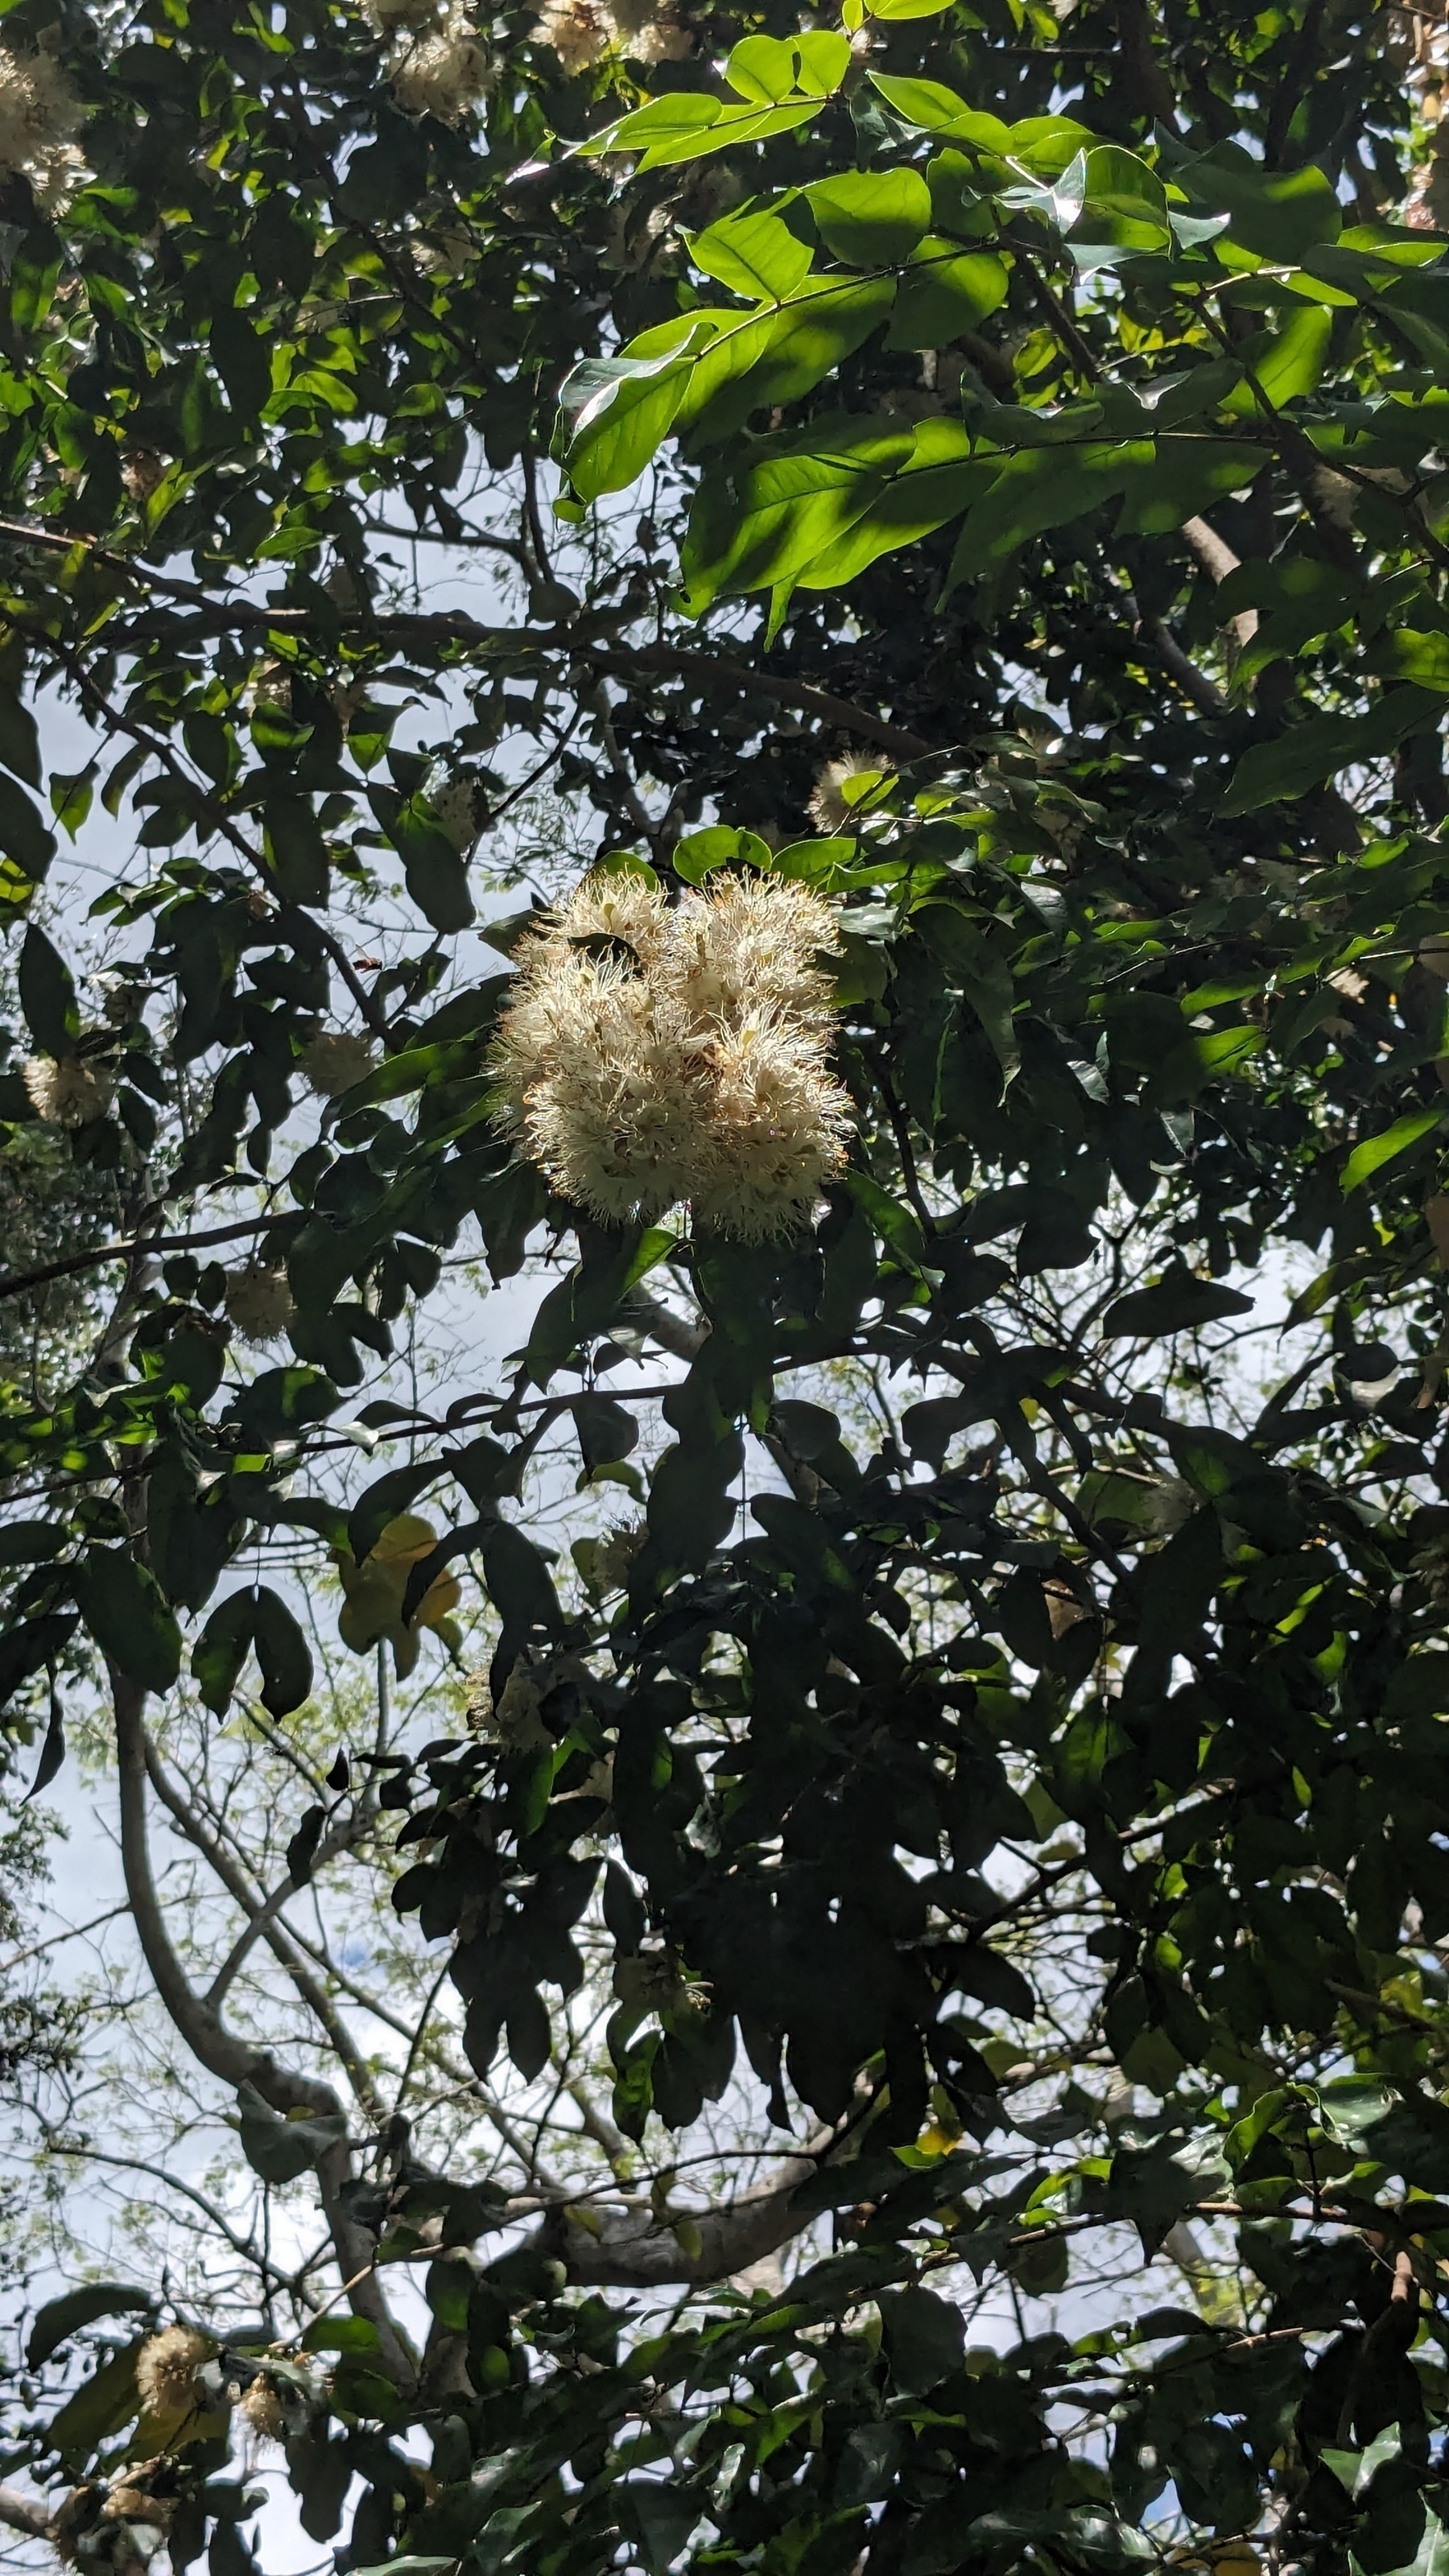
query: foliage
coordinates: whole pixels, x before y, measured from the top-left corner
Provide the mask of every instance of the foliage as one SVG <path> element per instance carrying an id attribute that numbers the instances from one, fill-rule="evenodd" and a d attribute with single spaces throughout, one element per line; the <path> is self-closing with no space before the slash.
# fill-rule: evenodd
<path id="1" fill-rule="evenodd" d="M 348 2564 L 573 2571 L 692 2562 L 911 2576 L 1268 2556 L 1389 2576 L 1443 2549 L 1446 1873 L 1445 1026 L 1445 241 L 1389 213 L 1406 191 L 1405 45 L 1349 0 L 1249 9 L 883 5 L 801 33 L 782 10 L 693 17 L 693 50 L 502 15 L 422 111 L 412 39 L 324 1 L 148 0 L 114 19 L 18 0 L 6 38 L 52 40 L 87 111 L 68 203 L 7 180 L 0 832 L 24 1017 L 76 1162 L 124 1181 L 136 1236 L 100 1359 L 57 1401 L 8 1416 L 4 1693 L 20 1708 L 82 1636 L 110 1666 L 127 1887 L 151 1975 L 197 2061 L 236 2095 L 240 2149 L 269 2188 L 312 2176 L 350 2312 L 221 2343 L 181 2426 L 138 2417 L 134 2313 L 30 2451 L 40 2478 L 81 2482 L 56 2532 L 82 2561 L 244 2559 L 225 2439 L 228 2395 L 268 2382 L 308 2532 L 330 2538 L 361 2472 Z M 409 1857 L 396 1904 L 448 1953 L 475 2075 L 547 2080 L 563 1997 L 610 1986 L 608 2180 L 523 2214 L 488 2177 L 427 2167 L 396 2118 L 357 2137 L 324 2080 L 252 2042 L 188 1984 L 146 1864 L 147 1698 L 193 1681 L 219 1716 L 257 1668 L 268 1723 L 292 1723 L 314 1666 L 278 1557 L 304 1532 L 334 1552 L 353 1646 L 411 1662 L 471 1584 L 491 1606 L 491 1721 L 376 1760 Z M 782 1250 L 693 1226 L 608 1230 L 556 1198 L 499 1129 L 486 1051 L 510 977 L 474 973 L 469 855 L 543 780 L 602 816 L 601 857 L 677 891 L 721 868 L 781 872 L 837 908 L 841 1069 L 859 1131 L 818 1227 Z M 495 1279 L 554 1268 L 507 1383 L 460 1382 L 444 1412 L 374 1396 L 359 1421 L 396 1454 L 359 1496 L 334 1473 L 341 1408 L 426 1305 L 475 1220 Z M 55 839 L 131 799 L 143 862 L 97 903 L 125 1000 L 91 1026 L 42 889 Z M 585 1483 L 631 1481 L 638 1414 L 662 1418 L 638 1546 L 550 1562 L 518 1505 L 540 1444 L 567 1430 Z M 523 623 L 411 599 L 375 539 L 394 511 L 517 572 Z M 753 2140 L 794 2147 L 753 2194 L 691 2196 L 681 2135 L 727 2100 Z M 44 777 L 27 692 L 69 690 L 97 740 L 87 769 Z M 228 1345 L 227 1241 L 271 1282 L 274 1366 Z M 360 1077 L 319 1108 L 296 1089 L 340 1021 Z M 863 1455 L 843 1391 L 861 1380 L 913 1398 Z M 1290 1374 L 1253 1397 L 1248 1334 L 1285 1326 Z M 420 2357 L 384 2290 L 420 2278 L 432 2323 Z M 643 1337 L 680 1364 L 635 1389 L 616 1372 Z M 326 1821 L 319 1799 L 288 1860 L 305 1883 Z M 1165 2248 L 1195 2295 L 1142 2293 Z M 24 1133 L 36 1093 L 12 1074 L 0 1109 Z M 783 2245 L 799 2258 L 778 2292 L 749 2273 Z"/>

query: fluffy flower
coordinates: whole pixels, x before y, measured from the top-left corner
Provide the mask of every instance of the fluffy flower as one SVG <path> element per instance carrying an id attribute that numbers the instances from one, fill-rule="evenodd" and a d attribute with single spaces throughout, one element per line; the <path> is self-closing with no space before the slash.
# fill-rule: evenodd
<path id="1" fill-rule="evenodd" d="M 549 46 L 557 55 L 562 71 L 572 76 L 595 66 L 618 41 L 619 29 L 612 12 L 598 0 L 546 0 L 531 34 L 533 42 Z"/>
<path id="2" fill-rule="evenodd" d="M 260 2372 L 249 2383 L 239 2399 L 239 2411 L 254 2432 L 262 2439 L 279 2441 L 284 2437 L 285 2421 L 281 2402 L 274 2382 Z"/>
<path id="3" fill-rule="evenodd" d="M 38 174 L 81 125 L 84 111 L 62 71 L 49 54 L 42 52 L 20 54 L 10 44 L 0 44 L 0 166 L 6 173 L 34 169 Z"/>
<path id="4" fill-rule="evenodd" d="M 164 2533 L 168 2530 L 175 2514 L 176 2498 L 154 2496 L 139 2486 L 123 2482 L 110 2488 L 101 2509 L 103 2519 L 128 2523 L 143 2523 Z"/>
<path id="5" fill-rule="evenodd" d="M 632 1564 L 648 1534 L 642 1522 L 617 1526 L 599 1539 L 593 1551 L 591 1570 L 594 1584 L 601 1597 L 625 1588 Z"/>
<path id="6" fill-rule="evenodd" d="M 338 1098 L 366 1077 L 376 1060 L 370 1040 L 346 1031 L 324 1030 L 313 1036 L 302 1050 L 299 1061 L 304 1080 L 315 1094 L 329 1100 Z"/>
<path id="7" fill-rule="evenodd" d="M 693 49 L 691 35 L 670 6 L 654 7 L 640 4 L 640 0 L 613 0 L 612 13 L 618 32 L 619 48 L 631 59 L 645 65 L 686 58 Z"/>
<path id="8" fill-rule="evenodd" d="M 429 799 L 441 829 L 462 856 L 470 854 L 478 837 L 480 800 L 474 782 L 469 778 L 461 776 L 447 780 L 431 792 Z"/>
<path id="9" fill-rule="evenodd" d="M 136 2362 L 136 2385 L 144 2412 L 163 2421 L 179 2418 L 189 2412 L 197 2402 L 193 2383 L 197 2369 L 209 2358 L 213 2348 L 211 2341 L 196 2329 L 177 2324 L 166 2327 L 143 2343 Z"/>
<path id="10" fill-rule="evenodd" d="M 71 142 L 46 147 L 36 154 L 26 168 L 36 201 L 44 211 L 52 215 L 64 212 L 76 194 L 92 175 L 81 151 Z"/>
<path id="11" fill-rule="evenodd" d="M 803 1229 L 824 1189 L 844 1165 L 852 1117 L 848 1100 L 827 1069 L 823 1042 L 782 1016 L 761 1018 L 711 1043 L 706 1054 L 712 1081 L 713 1158 L 707 1183 L 693 1195 L 696 1221 L 705 1230 L 759 1243 Z"/>
<path id="12" fill-rule="evenodd" d="M 234 1332 L 244 1342 L 259 1345 L 273 1341 L 286 1331 L 295 1310 L 284 1272 L 256 1263 L 250 1263 L 228 1277 L 224 1294 L 225 1311 Z"/>
<path id="13" fill-rule="evenodd" d="M 460 10 L 451 5 L 432 22 L 399 43 L 387 75 L 399 105 L 411 114 L 430 114 L 449 126 L 458 123 L 487 91 L 492 73 L 488 49 L 472 32 Z"/>
<path id="14" fill-rule="evenodd" d="M 852 1115 L 847 1097 L 829 1071 L 833 987 L 821 953 L 839 945 L 834 916 L 821 900 L 786 879 L 728 880 L 715 892 L 691 893 L 673 910 L 647 882 L 627 877 L 589 879 L 522 952 L 516 998 L 504 1015 L 493 1060 L 503 1094 L 499 1115 L 561 1194 L 608 1223 L 655 1218 L 686 1199 L 704 1228 L 755 1241 L 797 1231 L 844 1162 Z"/>
<path id="15" fill-rule="evenodd" d="M 364 0 L 364 13 L 376 34 L 385 37 L 392 36 L 403 30 L 416 29 L 430 25 L 438 16 L 437 0 Z"/>
<path id="16" fill-rule="evenodd" d="M 42 1056 L 25 1060 L 21 1074 L 28 1094 L 42 1122 L 76 1130 L 106 1115 L 114 1091 L 114 1075 L 106 1068 L 74 1057 L 54 1058 Z"/>
<path id="17" fill-rule="evenodd" d="M 856 756 L 845 756 L 827 764 L 817 776 L 808 809 L 812 819 L 823 833 L 833 834 L 853 829 L 856 810 L 844 793 L 849 781 L 864 777 L 874 778 L 880 775 L 879 764 Z"/>

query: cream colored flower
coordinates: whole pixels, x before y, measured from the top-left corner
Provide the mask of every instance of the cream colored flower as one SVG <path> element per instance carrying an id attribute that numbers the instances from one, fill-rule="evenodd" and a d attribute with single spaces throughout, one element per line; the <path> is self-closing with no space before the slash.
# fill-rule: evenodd
<path id="1" fill-rule="evenodd" d="M 304 1079 L 314 1094 L 329 1100 L 338 1098 L 367 1077 L 376 1062 L 372 1042 L 361 1035 L 339 1030 L 321 1030 L 302 1048 L 298 1062 Z"/>
<path id="2" fill-rule="evenodd" d="M 855 755 L 848 755 L 830 762 L 818 773 L 808 807 L 811 817 L 821 832 L 829 835 L 853 830 L 857 809 L 848 801 L 844 791 L 848 782 L 858 778 L 875 778 L 881 774 L 879 764 Z"/>
<path id="3" fill-rule="evenodd" d="M 842 1169 L 852 1120 L 848 1098 L 828 1068 L 834 1024 L 831 976 L 821 953 L 839 946 L 834 916 L 826 904 L 789 880 L 728 878 L 713 892 L 690 893 L 672 910 L 659 892 L 640 879 L 599 877 L 588 881 L 522 949 L 516 997 L 503 1017 L 492 1060 L 503 1092 L 499 1118 L 562 1194 L 608 1223 L 655 1219 L 680 1201 L 690 1201 L 702 1227 L 752 1241 L 789 1233 L 806 1223 L 822 1189 Z"/>
<path id="4" fill-rule="evenodd" d="M 591 1567 L 593 1583 L 601 1597 L 626 1587 L 631 1566 L 646 1538 L 647 1532 L 643 1523 L 630 1523 L 616 1527 L 600 1538 L 594 1549 Z"/>
<path id="5" fill-rule="evenodd" d="M 81 151 L 71 142 L 43 147 L 26 166 L 35 198 L 43 210 L 52 215 L 64 212 L 73 198 L 92 175 Z"/>
<path id="6" fill-rule="evenodd" d="M 78 1129 L 106 1115 L 114 1091 L 114 1076 L 108 1068 L 73 1057 L 55 1059 L 43 1056 L 26 1059 L 21 1072 L 27 1093 L 42 1121 L 71 1130 Z"/>
<path id="7" fill-rule="evenodd" d="M 474 783 L 470 778 L 460 776 L 447 780 L 429 793 L 429 801 L 441 829 L 461 855 L 466 856 L 472 851 L 478 837 L 480 800 Z"/>
<path id="8" fill-rule="evenodd" d="M 85 111 L 57 63 L 44 51 L 19 53 L 9 43 L 0 43 L 0 169 L 9 172 L 43 168 L 48 156 L 67 143 L 82 123 Z"/>
<path id="9" fill-rule="evenodd" d="M 189 2413 L 198 2402 L 194 2384 L 196 2372 L 215 2350 L 211 2340 L 193 2328 L 177 2324 L 166 2327 L 143 2343 L 136 2362 L 136 2385 L 144 2412 L 166 2423 Z"/>
<path id="10" fill-rule="evenodd" d="M 640 5 L 642 0 L 612 0 L 611 12 L 617 28 L 620 49 L 628 58 L 646 65 L 686 58 L 693 50 L 691 35 L 667 0 L 663 6 Z"/>
<path id="11" fill-rule="evenodd" d="M 546 0 L 531 33 L 532 41 L 552 48 L 564 72 L 572 76 L 595 66 L 618 41 L 618 26 L 611 10 L 599 0 Z"/>
<path id="12" fill-rule="evenodd" d="M 274 2382 L 264 2374 L 260 2373 L 251 2380 L 241 2396 L 238 2410 L 259 2438 L 281 2442 L 285 2432 L 285 2421 L 279 2396 Z"/>
<path id="13" fill-rule="evenodd" d="M 154 2496 L 141 2487 L 123 2481 L 110 2489 L 101 2508 L 102 2519 L 130 2523 L 143 2523 L 163 2533 L 167 2532 L 174 2517 L 177 2498 Z"/>
<path id="14" fill-rule="evenodd" d="M 387 74 L 398 104 L 411 114 L 430 114 L 446 124 L 457 125 L 488 89 L 493 74 L 487 47 L 474 35 L 460 9 L 449 5 L 433 23 L 399 42 Z"/>
<path id="15" fill-rule="evenodd" d="M 249 1344 L 262 1345 L 279 1338 L 287 1329 L 295 1312 L 285 1273 L 259 1263 L 250 1263 L 228 1276 L 224 1294 L 225 1312 L 236 1336 Z"/>

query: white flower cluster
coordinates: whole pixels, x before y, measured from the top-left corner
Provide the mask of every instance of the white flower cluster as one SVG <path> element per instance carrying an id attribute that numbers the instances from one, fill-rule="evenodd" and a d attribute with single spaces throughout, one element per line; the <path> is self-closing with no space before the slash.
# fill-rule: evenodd
<path id="1" fill-rule="evenodd" d="M 25 1089 L 41 1121 L 73 1131 L 106 1115 L 114 1092 L 114 1075 L 108 1067 L 74 1057 L 55 1058 L 40 1055 L 26 1060 L 21 1068 Z"/>
<path id="2" fill-rule="evenodd" d="M 18 53 L 10 44 L 0 44 L 0 173 L 25 172 L 41 202 L 53 211 L 61 207 L 85 174 L 83 159 L 70 140 L 82 123 L 85 111 L 60 68 L 47 51 Z"/>
<path id="3" fill-rule="evenodd" d="M 375 1051 L 369 1039 L 351 1032 L 325 1029 L 318 1031 L 300 1051 L 299 1068 L 309 1088 L 320 1098 L 337 1099 L 363 1080 L 375 1064 Z"/>
<path id="4" fill-rule="evenodd" d="M 224 1293 L 224 1308 L 232 1330 L 240 1340 L 259 1347 L 275 1340 L 287 1331 L 295 1311 L 285 1272 L 253 1261 L 227 1277 Z"/>
<path id="5" fill-rule="evenodd" d="M 853 1121 L 848 1097 L 828 1067 L 835 1018 L 832 977 L 821 953 L 839 948 L 836 920 L 827 903 L 789 880 L 728 878 L 713 891 L 690 892 L 674 907 L 644 878 L 600 876 L 585 881 L 545 929 L 522 947 L 516 996 L 503 1016 L 493 1058 L 503 1094 L 499 1115 L 560 1194 L 607 1223 L 653 1218 L 687 1200 L 701 1230 L 756 1242 L 789 1235 L 809 1221 L 823 1189 L 842 1170 Z"/>
<path id="6" fill-rule="evenodd" d="M 376 33 L 392 40 L 387 76 L 398 104 L 411 114 L 430 114 L 450 125 L 458 123 L 488 90 L 493 74 L 488 48 L 474 32 L 460 0 L 365 0 L 366 14 Z"/>
<path id="7" fill-rule="evenodd" d="M 531 31 L 533 41 L 550 47 L 569 76 L 590 69 L 610 52 L 619 52 L 644 65 L 685 58 L 692 50 L 692 37 L 666 0 L 664 6 L 652 7 L 644 0 L 581 0 L 545 0 L 538 20 Z"/>

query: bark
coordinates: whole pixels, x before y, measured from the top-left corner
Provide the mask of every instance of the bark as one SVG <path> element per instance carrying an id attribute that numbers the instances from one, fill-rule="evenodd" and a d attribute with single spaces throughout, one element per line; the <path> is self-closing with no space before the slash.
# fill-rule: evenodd
<path id="1" fill-rule="evenodd" d="M 150 1862 L 147 1807 L 148 1747 L 144 1722 L 145 1692 L 113 1669 L 112 1682 L 117 1734 L 121 1853 L 126 1890 L 142 1953 L 158 1994 L 177 2031 L 202 2067 L 232 2089 L 250 2081 L 273 2110 L 283 2115 L 296 2109 L 314 2117 L 340 2114 L 341 2105 L 330 2085 L 279 2065 L 272 2055 L 230 2032 L 220 2014 L 191 1985 L 167 1931 Z M 417 2376 L 414 2358 L 391 2318 L 372 2269 L 373 2240 L 349 2218 L 343 2196 L 353 2177 L 350 2149 L 342 2142 L 319 2160 L 318 2177 L 324 2213 L 352 2310 L 377 2325 L 382 2366 L 404 2387 Z"/>
<path id="2" fill-rule="evenodd" d="M 49 2538 L 53 2513 L 47 2503 L 26 2496 L 16 2489 L 7 2485 L 0 2485 L 0 2525 L 35 2538 Z"/>
<path id="3" fill-rule="evenodd" d="M 828 2136 L 782 2163 L 768 2179 L 715 2210 L 687 2212 L 699 2232 L 700 2253 L 687 2254 L 669 2225 L 646 2208 L 619 2216 L 601 2212 L 598 2235 L 567 2215 L 544 2222 L 539 2245 L 563 2261 L 572 2283 L 644 2290 L 674 2286 L 701 2286 L 730 2279 L 781 2248 L 812 2222 L 793 2205 L 795 2192 L 827 2159 L 832 2142 Z"/>

